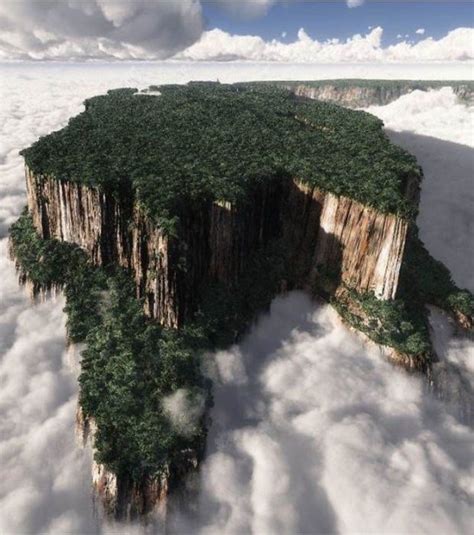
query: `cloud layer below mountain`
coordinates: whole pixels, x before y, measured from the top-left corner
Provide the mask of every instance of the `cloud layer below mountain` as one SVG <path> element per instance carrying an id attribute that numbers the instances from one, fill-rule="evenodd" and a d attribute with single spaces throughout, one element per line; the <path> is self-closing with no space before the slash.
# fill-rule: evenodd
<path id="1" fill-rule="evenodd" d="M 216 398 L 209 459 L 204 465 L 199 518 L 176 517 L 176 526 L 193 532 L 220 533 L 252 530 L 256 533 L 305 531 L 366 532 L 468 533 L 471 519 L 473 468 L 469 453 L 474 436 L 471 430 L 457 421 L 443 406 L 426 395 L 420 380 L 397 371 L 383 362 L 376 349 L 364 345 L 361 340 L 342 326 L 330 307 L 314 305 L 299 293 L 278 299 L 241 344 L 215 356 Z M 23 172 L 18 150 L 50 131 L 62 127 L 71 115 L 81 112 L 83 99 L 111 88 L 219 77 L 223 82 L 244 79 L 301 77 L 302 67 L 216 66 L 177 64 L 165 66 L 70 67 L 38 66 L 4 68 L 0 99 L 0 219 L 0 461 L 0 532 L 5 533 L 81 533 L 117 532 L 117 526 L 99 526 L 94 519 L 90 490 L 90 453 L 76 447 L 73 428 L 77 392 L 76 369 L 70 365 L 64 342 L 64 320 L 61 299 L 32 306 L 18 287 L 12 263 L 6 259 L 6 229 L 18 215 L 25 201 Z M 471 176 L 473 148 L 425 136 L 443 133 L 445 139 L 462 142 L 458 135 L 472 118 L 471 112 L 452 99 L 452 94 L 443 90 L 434 94 L 411 94 L 400 107 L 392 105 L 374 110 L 398 131 L 421 124 L 418 134 L 399 132 L 390 135 L 419 155 L 426 172 L 426 194 L 433 195 L 437 203 L 422 199 L 421 231 L 430 236 L 429 249 L 449 252 L 446 259 L 459 282 L 472 286 L 468 244 L 472 242 L 472 227 L 457 222 L 456 215 L 469 209 L 472 198 L 467 186 Z M 473 341 L 452 337 L 444 317 L 435 317 L 440 355 L 466 369 L 474 356 Z"/>
<path id="2" fill-rule="evenodd" d="M 372 113 L 382 119 L 389 130 L 400 132 L 407 131 L 461 144 L 474 148 L 474 106 L 468 106 L 460 101 L 451 88 L 446 87 L 435 91 L 428 92 L 417 90 L 400 98 L 386 106 L 374 106 L 367 109 L 368 112 Z"/>
<path id="3" fill-rule="evenodd" d="M 433 533 L 469 533 L 472 465 L 468 449 L 474 433 L 448 415 L 442 406 L 426 395 L 421 381 L 386 364 L 377 349 L 366 346 L 340 323 L 334 310 L 327 306 L 314 306 L 304 294 L 294 293 L 274 301 L 270 314 L 264 317 L 240 346 L 216 356 L 221 383 L 216 389 L 210 454 L 203 468 L 200 524 L 203 533 Z M 182 520 L 177 524 L 179 532 L 189 532 L 196 523 L 194 518 L 191 525 Z M 465 340 L 458 342 L 474 358 L 473 346 Z M 235 373 L 229 372 L 229 360 Z"/>

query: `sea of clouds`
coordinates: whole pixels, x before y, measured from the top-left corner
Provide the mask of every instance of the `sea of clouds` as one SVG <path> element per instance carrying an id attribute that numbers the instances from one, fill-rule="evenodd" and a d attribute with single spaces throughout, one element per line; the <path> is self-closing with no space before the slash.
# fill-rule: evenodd
<path id="1" fill-rule="evenodd" d="M 198 513 L 192 517 L 178 513 L 172 522 L 177 532 L 230 533 L 361 533 L 469 533 L 474 498 L 472 452 L 474 432 L 456 418 L 456 412 L 427 395 L 420 380 L 386 365 L 376 348 L 368 346 L 342 325 L 331 307 L 313 304 L 303 294 L 293 293 L 275 300 L 269 314 L 264 314 L 240 345 L 212 356 L 208 367 L 216 382 L 214 420 L 209 439 L 209 456 L 203 467 Z M 82 110 L 83 99 L 113 87 L 218 78 L 223 81 L 263 78 L 311 78 L 312 71 L 296 66 L 244 65 L 130 64 L 113 67 L 95 66 L 3 66 L 0 93 L 0 313 L 0 467 L 0 532 L 7 534 L 30 533 L 96 533 L 120 530 L 115 526 L 103 526 L 96 520 L 90 492 L 90 452 L 77 447 L 74 436 L 77 369 L 66 349 L 62 298 L 32 306 L 18 287 L 13 265 L 7 258 L 6 232 L 25 204 L 23 169 L 18 151 L 46 133 L 66 125 L 68 118 Z M 473 290 L 472 170 L 473 166 L 472 109 L 458 103 L 449 88 L 430 93 L 416 92 L 384 107 L 369 110 L 385 120 L 393 140 L 415 152 L 426 172 L 419 220 L 422 236 L 432 252 L 451 268 L 458 283 Z M 434 337 L 439 354 L 466 374 L 473 371 L 474 342 L 452 335 L 452 327 L 442 314 L 433 314 Z M 313 66 L 314 78 L 333 77 L 337 68 Z M 174 415 L 182 400 L 177 398 L 170 406 Z M 406 70 L 403 77 L 414 77 Z"/>

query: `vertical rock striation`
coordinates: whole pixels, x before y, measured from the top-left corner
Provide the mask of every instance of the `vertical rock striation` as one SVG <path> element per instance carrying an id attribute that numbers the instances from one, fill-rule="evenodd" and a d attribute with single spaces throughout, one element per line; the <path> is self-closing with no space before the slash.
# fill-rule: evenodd
<path id="1" fill-rule="evenodd" d="M 373 105 L 385 105 L 412 91 L 412 89 L 408 87 L 404 90 L 398 87 L 389 87 L 385 88 L 377 87 L 359 87 L 355 86 L 345 87 L 340 87 L 330 84 L 313 87 L 302 84 L 293 89 L 296 95 L 333 103 L 348 107 L 354 108 L 367 107 Z"/>
<path id="2" fill-rule="evenodd" d="M 251 254 L 275 237 L 284 236 L 293 261 L 297 286 L 311 286 L 322 270 L 336 270 L 340 281 L 360 291 L 372 291 L 381 298 L 388 299 L 395 297 L 407 230 L 407 221 L 391 214 L 384 214 L 351 199 L 324 192 L 298 180 L 274 179 L 256 188 L 250 200 L 234 205 L 228 202 L 208 202 L 181 215 L 179 237 L 168 236 L 146 216 L 142 209 L 127 196 L 122 198 L 74 183 L 36 175 L 26 168 L 28 204 L 35 226 L 42 237 L 74 242 L 87 252 L 94 263 L 104 265 L 114 262 L 133 271 L 138 296 L 144 298 L 146 314 L 165 325 L 176 328 L 192 315 L 198 305 L 200 287 L 210 281 L 229 283 L 237 281 Z"/>
<path id="3" fill-rule="evenodd" d="M 408 226 L 407 221 L 391 214 L 384 214 L 351 199 L 323 192 L 316 188 L 294 180 L 289 202 L 288 226 L 291 230 L 288 242 L 294 244 L 293 260 L 299 272 L 298 278 L 302 285 L 313 285 L 321 272 L 331 271 L 337 280 L 360 291 L 372 291 L 381 299 L 390 299 L 395 297 Z"/>
<path id="4" fill-rule="evenodd" d="M 452 87 L 453 91 L 461 100 L 471 104 L 474 100 L 474 92 L 472 86 L 460 83 L 456 84 L 448 82 L 445 84 L 437 82 L 397 83 L 389 84 L 381 82 L 379 86 L 375 81 L 370 86 L 364 83 L 358 86 L 356 80 L 354 83 L 346 86 L 329 82 L 316 85 L 307 85 L 303 83 L 289 87 L 296 95 L 332 103 L 351 108 L 362 108 L 372 106 L 381 106 L 386 105 L 396 100 L 402 96 L 417 90 L 427 91 L 440 88 L 444 85 Z"/>

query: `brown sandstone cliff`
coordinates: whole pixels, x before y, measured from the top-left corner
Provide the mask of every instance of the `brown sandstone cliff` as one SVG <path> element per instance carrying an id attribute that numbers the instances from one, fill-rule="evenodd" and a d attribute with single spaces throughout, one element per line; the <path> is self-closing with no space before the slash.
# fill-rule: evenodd
<path id="1" fill-rule="evenodd" d="M 300 270 L 303 285 L 313 287 L 321 273 L 328 270 L 335 271 L 338 280 L 360 291 L 372 291 L 381 299 L 390 299 L 395 297 L 407 231 L 407 221 L 391 214 L 384 214 L 351 199 L 322 191 L 296 180 L 289 197 L 288 216 L 286 228 L 292 235 L 288 241 L 294 245 L 293 257 Z"/>
<path id="2" fill-rule="evenodd" d="M 36 175 L 26 168 L 28 205 L 35 225 L 41 235 L 75 243 L 82 247 L 97 265 L 115 262 L 133 271 L 138 296 L 145 298 L 145 313 L 168 326 L 177 327 L 197 309 L 199 287 L 209 281 L 231 282 L 237 280 L 252 252 L 275 237 L 284 236 L 292 258 L 298 287 L 313 287 L 322 271 L 337 270 L 337 279 L 360 291 L 372 290 L 382 299 L 395 297 L 407 230 L 407 222 L 394 215 L 381 213 L 356 201 L 324 192 L 295 180 L 273 180 L 255 190 L 253 197 L 248 203 L 236 205 L 226 202 L 210 202 L 181 214 L 180 237 L 167 235 L 150 220 L 139 206 L 128 197 L 121 199 L 79 184 Z"/>
<path id="3" fill-rule="evenodd" d="M 357 82 L 348 86 L 342 86 L 328 82 L 317 86 L 305 85 L 304 83 L 300 84 L 295 87 L 289 87 L 296 95 L 319 100 L 330 102 L 351 108 L 363 108 L 371 106 L 381 106 L 386 105 L 396 100 L 402 96 L 412 92 L 418 87 L 409 83 L 403 84 L 383 85 L 378 86 L 375 84 L 372 86 L 362 85 L 357 87 Z M 468 103 L 474 102 L 474 93 L 471 86 L 460 84 L 454 85 L 447 82 L 447 85 L 451 86 L 455 94 L 462 100 Z M 439 84 L 431 86 L 428 83 L 419 89 L 425 91 L 441 88 Z"/>

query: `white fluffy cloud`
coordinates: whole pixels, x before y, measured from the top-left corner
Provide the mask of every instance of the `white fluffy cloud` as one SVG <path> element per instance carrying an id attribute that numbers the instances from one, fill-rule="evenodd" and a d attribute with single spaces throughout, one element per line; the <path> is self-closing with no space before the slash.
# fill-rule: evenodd
<path id="1" fill-rule="evenodd" d="M 357 35 L 343 43 L 336 39 L 322 43 L 311 38 L 301 27 L 298 32 L 296 41 L 286 44 L 276 40 L 264 41 L 261 37 L 246 35 L 232 35 L 219 29 L 215 29 L 204 33 L 199 41 L 178 55 L 177 59 L 202 60 L 242 59 L 255 61 L 315 62 L 361 61 L 375 59 L 371 56 L 380 52 L 382 28 L 376 28 L 364 37 Z"/>
<path id="2" fill-rule="evenodd" d="M 25 202 L 23 166 L 18 150 L 42 135 L 65 124 L 69 116 L 81 109 L 79 100 L 67 103 L 61 91 L 46 83 L 39 92 L 26 76 L 2 76 L 2 80 L 10 79 L 1 87 L 0 120 L 3 126 L 0 138 L 0 381 L 0 463 L 3 472 L 0 481 L 0 533 L 95 533 L 99 529 L 91 508 L 90 493 L 90 453 L 77 448 L 73 432 L 77 398 L 77 371 L 70 364 L 70 353 L 66 352 L 63 307 L 63 299 L 32 306 L 19 286 L 13 265 L 7 258 L 7 246 L 6 233 L 9 226 L 18 216 Z"/>
<path id="3" fill-rule="evenodd" d="M 295 41 L 291 43 L 283 43 L 277 40 L 267 41 L 258 36 L 244 35 L 233 35 L 219 29 L 204 32 L 200 40 L 177 55 L 176 59 L 205 60 L 239 59 L 253 61 L 298 62 L 317 63 L 358 62 L 412 62 L 469 60 L 474 58 L 474 28 L 460 28 L 452 31 L 439 40 L 428 38 L 415 44 L 405 41 L 383 48 L 382 43 L 383 29 L 377 26 L 364 36 L 358 34 L 344 41 L 333 39 L 322 42 L 312 38 L 301 28 Z"/>
<path id="4" fill-rule="evenodd" d="M 159 0 L 136 0 L 130 3 L 119 0 L 59 0 L 46 2 L 34 0 L 4 0 L 0 5 L 0 59 L 72 59 L 91 58 L 138 59 L 168 57 L 196 41 L 203 30 L 201 6 L 198 0 L 181 0 L 177 2 L 163 2 Z"/>
<path id="5" fill-rule="evenodd" d="M 469 533 L 473 467 L 466 452 L 474 433 L 446 413 L 443 406 L 426 395 L 421 381 L 386 364 L 377 349 L 364 346 L 358 337 L 342 326 L 333 309 L 314 305 L 302 294 L 294 293 L 273 302 L 270 315 L 263 317 L 245 341 L 235 350 L 234 357 L 246 371 L 247 381 L 242 384 L 241 373 L 230 375 L 216 387 L 209 456 L 203 468 L 200 522 L 204 533 L 432 533 Z M 474 345 L 467 340 L 461 340 L 464 352 L 474 358 Z M 181 519 L 178 531 L 191 530 L 191 526 Z"/>
<path id="6" fill-rule="evenodd" d="M 2 471 L 0 482 L 0 531 L 5 534 L 20 533 L 56 533 L 60 532 L 91 533 L 96 529 L 88 495 L 90 483 L 90 459 L 88 454 L 76 447 L 73 433 L 76 407 L 76 377 L 69 369 L 64 345 L 65 335 L 62 301 L 46 303 L 33 307 L 19 290 L 13 267 L 6 257 L 6 238 L 0 241 L 0 381 L 2 385 L 0 392 L 0 464 Z"/>
<path id="7" fill-rule="evenodd" d="M 397 131 L 408 131 L 418 134 L 427 135 L 448 141 L 464 144 L 474 149 L 474 106 L 462 104 L 449 86 L 435 91 L 426 92 L 418 90 L 404 96 L 386 106 L 380 107 L 375 106 L 366 110 L 380 117 L 389 129 Z"/>
<path id="8" fill-rule="evenodd" d="M 419 35 L 423 35 L 425 34 L 425 30 L 424 28 L 421 28 L 417 29 L 415 33 Z"/>
<path id="9" fill-rule="evenodd" d="M 345 41 L 334 38 L 324 41 L 313 40 L 302 27 L 295 42 L 285 43 L 278 40 L 267 41 L 256 35 L 233 35 L 216 28 L 205 32 L 201 4 L 206 0 L 181 0 L 177 2 L 154 0 L 137 0 L 130 2 L 119 0 L 54 0 L 50 1 L 24 0 L 4 0 L 0 5 L 0 60 L 96 60 L 100 59 L 127 60 L 135 59 L 152 60 L 167 58 L 195 60 L 225 60 L 240 59 L 252 61 L 297 62 L 387 62 L 452 61 L 474 59 L 474 29 L 458 28 L 439 40 L 427 38 L 415 44 L 405 41 L 386 47 L 382 46 L 383 28 L 375 27 L 366 35 L 357 34 Z M 262 16 L 279 0 L 217 0 L 216 4 L 235 16 L 254 17 Z M 348 7 L 359 7 L 364 0 L 347 0 Z M 420 28 L 416 33 L 422 35 L 425 31 Z"/>
<path id="10" fill-rule="evenodd" d="M 313 532 L 316 525 L 321 532 L 366 532 L 469 533 L 471 515 L 467 502 L 472 499 L 472 464 L 468 453 L 474 437 L 471 430 L 457 421 L 443 406 L 425 395 L 421 381 L 388 367 L 374 348 L 369 348 L 340 324 L 330 307 L 316 307 L 299 293 L 275 301 L 270 317 L 266 314 L 240 346 L 215 355 L 214 375 L 218 382 L 209 447 L 209 459 L 204 465 L 199 517 L 187 532 Z M 0 240 L 0 408 L 0 532 L 5 533 L 92 533 L 105 531 L 95 523 L 89 486 L 90 464 L 88 453 L 75 447 L 73 426 L 77 389 L 76 379 L 66 360 L 62 300 L 32 307 L 18 288 L 11 262 L 6 259 L 6 242 Z M 306 66 L 160 64 L 159 70 L 155 65 L 79 66 L 3 66 L 0 103 L 0 239 L 25 202 L 23 170 L 18 151 L 39 136 L 64 125 L 69 117 L 81 111 L 83 99 L 113 87 L 158 84 L 219 77 L 223 81 L 265 78 L 300 79 L 313 72 Z M 472 174 L 473 148 L 460 144 L 457 135 L 471 112 L 457 103 L 449 90 L 429 94 L 414 93 L 401 105 L 375 109 L 393 129 L 416 128 L 410 117 L 418 114 L 418 133 L 393 132 L 394 139 L 416 153 L 426 172 L 420 219 L 422 235 L 432 251 L 449 265 L 460 283 L 474 287 L 469 253 L 473 236 L 469 182 Z M 472 341 L 452 337 L 442 316 L 434 322 L 440 356 L 466 370 L 474 358 Z M 361 72 L 327 66 L 314 72 L 321 77 Z M 414 78 L 413 68 L 390 67 L 390 76 Z M 426 137 L 443 132 L 456 143 Z M 187 518 L 177 518 L 177 526 L 189 526 Z M 372 78 L 386 72 L 371 66 Z M 452 71 L 442 72 L 451 79 Z"/>

